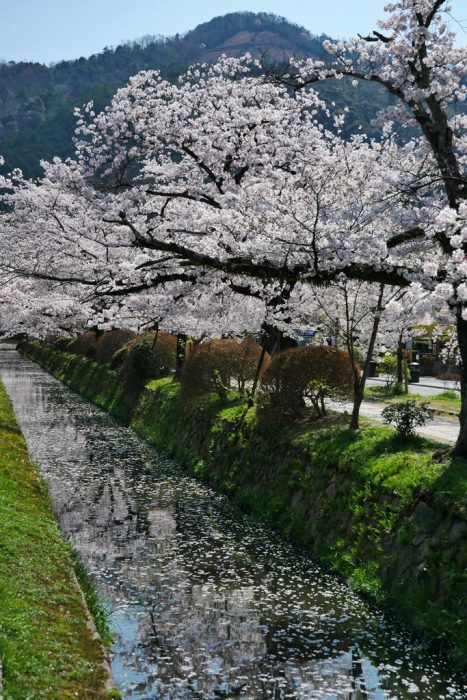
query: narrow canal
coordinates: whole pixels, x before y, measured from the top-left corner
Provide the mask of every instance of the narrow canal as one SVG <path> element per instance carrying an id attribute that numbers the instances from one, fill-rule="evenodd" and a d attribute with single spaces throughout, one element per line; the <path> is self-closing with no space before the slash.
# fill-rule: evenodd
<path id="1" fill-rule="evenodd" d="M 467 698 L 467 686 L 441 659 L 426 652 L 399 623 L 371 607 L 302 552 L 233 507 L 228 500 L 189 476 L 178 466 L 73 393 L 12 348 L 0 351 L 0 372 L 33 457 L 49 484 L 51 499 L 65 537 L 70 538 L 94 576 L 100 593 L 110 608 L 115 641 L 112 651 L 112 671 L 126 699 L 172 699 L 259 698 L 308 700 L 417 698 L 422 699 Z"/>

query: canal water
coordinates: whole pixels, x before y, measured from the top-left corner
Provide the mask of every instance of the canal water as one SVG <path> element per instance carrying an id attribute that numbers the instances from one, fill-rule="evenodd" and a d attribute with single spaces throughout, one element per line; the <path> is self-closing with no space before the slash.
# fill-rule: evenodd
<path id="1" fill-rule="evenodd" d="M 439 657 L 429 654 L 400 623 L 368 605 L 335 577 L 321 568 L 310 556 L 253 519 L 239 512 L 227 499 L 188 475 L 182 468 L 72 392 L 13 349 L 0 350 L 0 374 L 8 392 L 32 456 L 48 482 L 53 505 L 64 535 L 72 541 L 95 579 L 98 590 L 109 607 L 115 640 L 112 650 L 112 672 L 126 699 L 214 700 L 218 698 L 336 700 L 416 698 L 429 699 L 467 698 L 467 685 Z"/>

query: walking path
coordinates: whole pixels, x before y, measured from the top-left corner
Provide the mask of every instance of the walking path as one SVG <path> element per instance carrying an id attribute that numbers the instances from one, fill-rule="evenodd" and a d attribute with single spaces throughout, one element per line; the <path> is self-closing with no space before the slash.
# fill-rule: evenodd
<path id="1" fill-rule="evenodd" d="M 428 396 L 450 391 L 460 392 L 459 383 L 451 380 L 441 380 L 437 378 L 429 376 L 421 376 L 419 383 L 409 383 L 408 386 L 409 393 L 419 394 Z M 384 377 L 372 377 L 367 379 L 367 384 L 376 386 L 387 383 Z"/>
<path id="2" fill-rule="evenodd" d="M 459 430 L 459 422 L 457 418 L 445 416 L 441 417 L 435 414 L 434 418 L 426 426 L 416 429 L 417 434 L 427 438 L 450 444 L 455 443 Z M 382 412 L 387 404 L 364 401 L 361 406 L 360 413 L 362 416 L 370 418 L 377 421 L 382 422 Z M 345 411 L 351 413 L 352 409 L 352 402 L 342 402 L 333 404 L 333 409 L 343 412 Z"/>

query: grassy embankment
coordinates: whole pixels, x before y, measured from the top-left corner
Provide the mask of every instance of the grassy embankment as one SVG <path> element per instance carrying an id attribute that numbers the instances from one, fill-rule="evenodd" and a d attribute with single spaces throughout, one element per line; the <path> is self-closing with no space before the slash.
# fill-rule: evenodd
<path id="1" fill-rule="evenodd" d="M 254 410 L 245 413 L 245 404 L 232 392 L 229 406 L 222 405 L 214 395 L 189 406 L 180 393 L 180 387 L 169 379 L 151 381 L 133 416 L 132 425 L 140 434 L 190 466 L 197 475 L 207 478 L 224 491 L 232 493 L 243 506 L 276 525 L 296 540 L 306 545 L 336 572 L 343 575 L 354 588 L 389 606 L 442 648 L 450 648 L 459 663 L 465 663 L 467 652 L 467 523 L 467 475 L 463 460 L 433 461 L 433 454 L 446 446 L 420 437 L 405 439 L 399 437 L 390 429 L 366 422 L 358 433 L 348 430 L 348 418 L 334 415 L 313 424 L 291 428 L 259 425 Z"/>
<path id="2" fill-rule="evenodd" d="M 99 365 L 87 359 L 30 343 L 23 349 L 72 388 L 131 425 L 140 434 L 187 465 L 195 473 L 232 495 L 238 502 L 310 548 L 312 552 L 361 591 L 392 608 L 429 639 L 448 652 L 462 666 L 467 660 L 467 465 L 461 460 L 438 461 L 432 457 L 443 446 L 420 437 L 403 440 L 388 428 L 366 423 L 359 432 L 348 431 L 344 416 L 332 416 L 313 424 L 291 427 L 260 424 L 253 408 L 247 411 L 244 398 L 231 391 L 227 404 L 222 404 L 216 394 L 188 400 L 182 395 L 179 385 L 170 378 L 151 381 L 130 403 L 122 378 L 107 365 Z"/>
<path id="3" fill-rule="evenodd" d="M 0 384 L 0 662 L 3 669 L 3 700 L 64 700 L 77 697 L 96 700 L 119 696 L 108 687 L 109 676 L 102 644 L 89 623 L 89 614 L 83 602 L 82 593 L 76 581 L 71 550 L 61 536 L 49 502 L 46 487 L 31 462 L 6 392 Z M 100 621 L 101 633 L 109 635 L 99 602 L 95 599 L 95 612 Z M 87 587 L 89 595 L 93 597 L 92 586 L 88 580 Z M 81 568 L 82 580 L 87 579 Z"/>
<path id="4" fill-rule="evenodd" d="M 383 386 L 372 386 L 365 389 L 365 399 L 385 403 L 391 403 L 409 400 L 413 400 L 426 403 L 438 413 L 459 414 L 461 404 L 459 392 L 447 390 L 435 395 L 427 396 L 415 393 L 403 394 L 394 395 L 391 390 Z"/>

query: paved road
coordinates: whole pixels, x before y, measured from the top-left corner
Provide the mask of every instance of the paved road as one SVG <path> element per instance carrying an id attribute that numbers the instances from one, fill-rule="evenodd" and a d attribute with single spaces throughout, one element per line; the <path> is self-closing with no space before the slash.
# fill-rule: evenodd
<path id="1" fill-rule="evenodd" d="M 455 417 L 439 416 L 435 414 L 434 418 L 426 426 L 417 429 L 417 433 L 426 437 L 448 443 L 453 443 L 456 441 L 459 429 L 459 420 Z M 384 404 L 364 402 L 361 408 L 361 415 L 381 421 L 381 414 L 385 406 Z"/>
<path id="2" fill-rule="evenodd" d="M 456 441 L 459 429 L 459 420 L 455 417 L 442 417 L 435 415 L 433 420 L 424 427 L 418 428 L 416 432 L 420 435 L 435 440 L 449 444 L 453 444 Z M 382 422 L 381 414 L 386 404 L 371 402 L 363 402 L 360 411 L 361 415 Z M 339 411 L 346 411 L 350 413 L 352 409 L 352 402 L 333 404 L 333 408 Z"/>
<path id="3" fill-rule="evenodd" d="M 426 396 L 430 396 L 438 394 L 448 390 L 459 392 L 459 388 L 458 383 L 451 381 L 446 381 L 427 376 L 422 376 L 419 383 L 408 383 L 409 393 L 414 393 Z M 383 378 L 369 378 L 367 381 L 368 386 L 375 386 L 384 384 L 385 382 Z"/>

